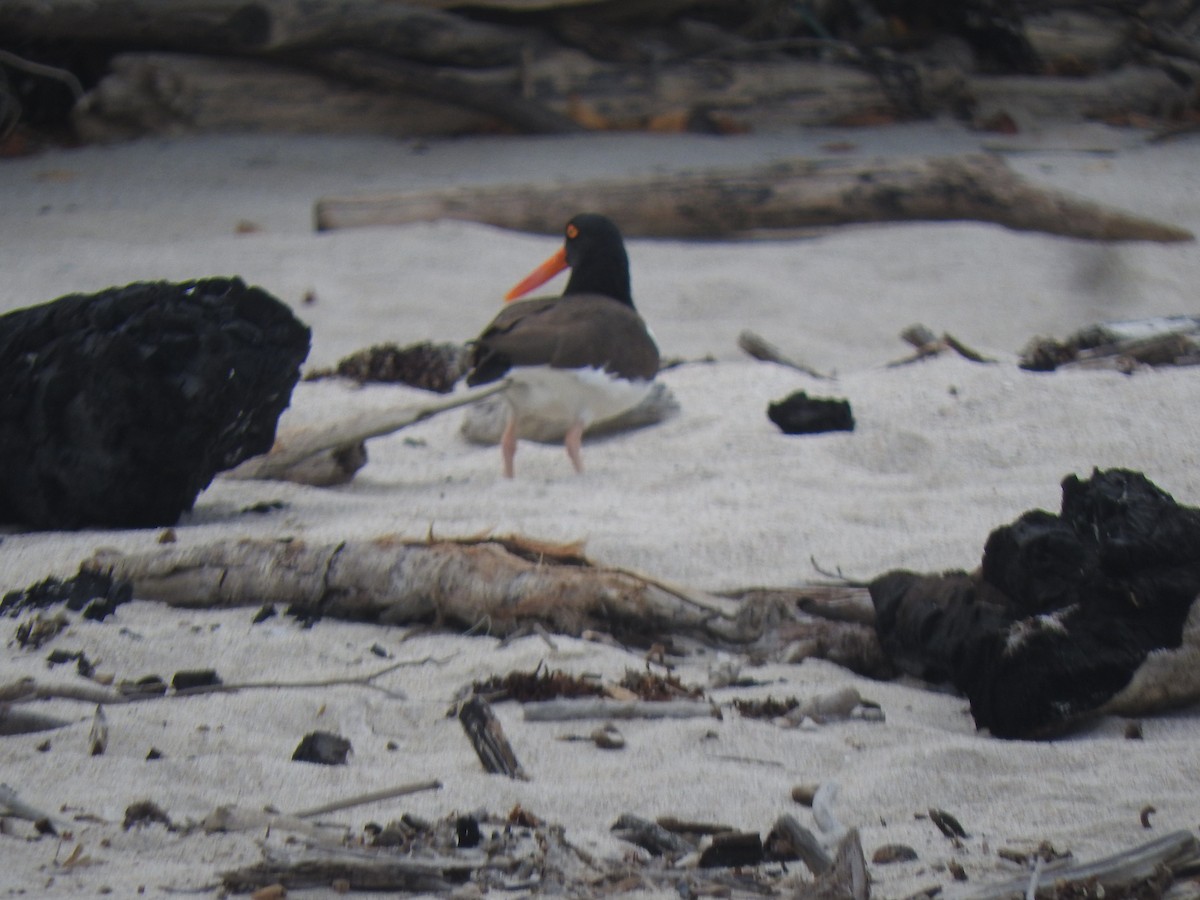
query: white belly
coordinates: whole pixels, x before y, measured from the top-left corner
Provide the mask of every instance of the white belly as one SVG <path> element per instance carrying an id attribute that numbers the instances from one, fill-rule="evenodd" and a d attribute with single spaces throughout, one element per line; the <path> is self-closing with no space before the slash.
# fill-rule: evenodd
<path id="1" fill-rule="evenodd" d="M 516 417 L 519 432 L 534 425 L 553 426 L 563 431 L 580 422 L 585 426 L 613 417 L 639 404 L 651 391 L 653 381 L 621 379 L 599 369 L 558 369 L 547 367 L 521 367 L 509 372 L 510 387 L 504 393 Z"/>

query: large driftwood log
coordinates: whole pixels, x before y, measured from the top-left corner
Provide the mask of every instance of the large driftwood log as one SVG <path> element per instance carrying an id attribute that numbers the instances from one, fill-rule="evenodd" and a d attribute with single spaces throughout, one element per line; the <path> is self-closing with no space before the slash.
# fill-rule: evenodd
<path id="1" fill-rule="evenodd" d="M 575 636 L 590 632 L 610 633 L 640 646 L 661 640 L 676 645 L 683 641 L 774 656 L 827 658 L 870 677 L 890 677 L 895 671 L 883 656 L 873 629 L 860 623 L 820 617 L 820 603 L 808 603 L 818 614 L 807 614 L 793 592 L 767 593 L 741 601 L 677 587 L 631 572 L 592 566 L 572 545 L 545 545 L 524 538 L 500 538 L 409 542 L 394 538 L 312 545 L 297 541 L 222 541 L 190 548 L 168 547 L 138 555 L 99 550 L 84 566 L 111 571 L 115 578 L 133 581 L 135 596 L 189 609 L 286 604 L 299 614 L 398 624 L 435 621 L 473 629 L 483 624 L 492 635 L 509 636 L 536 622 L 555 632 Z M 811 598 L 827 590 L 817 587 L 805 592 Z M 847 588 L 832 589 L 841 598 Z"/>
<path id="2" fill-rule="evenodd" d="M 471 628 L 485 622 L 488 632 L 502 637 L 534 620 L 563 635 L 578 635 L 588 630 L 611 631 L 627 624 L 635 629 L 735 642 L 758 637 L 739 628 L 736 602 L 708 595 L 685 598 L 630 573 L 578 564 L 581 557 L 555 558 L 561 547 L 534 545 L 517 540 L 409 542 L 387 539 L 310 545 L 300 541 L 220 541 L 194 548 L 169 548 L 145 554 L 126 555 L 100 550 L 87 565 L 112 571 L 114 578 L 133 580 L 137 597 L 189 608 L 228 607 L 269 603 L 286 604 L 305 614 L 390 623 L 440 621 Z"/>
<path id="3" fill-rule="evenodd" d="M 74 124 L 83 139 L 101 141 L 132 138 L 145 134 L 174 134 L 204 132 L 364 133 L 412 137 L 476 133 L 494 126 L 497 117 L 405 92 L 385 92 L 340 84 L 320 74 L 260 60 L 230 59 L 182 53 L 125 53 L 111 59 L 109 72 L 74 108 Z"/>
<path id="4" fill-rule="evenodd" d="M 274 445 L 268 453 L 250 458 L 235 468 L 222 473 L 223 477 L 237 479 L 290 480 L 312 485 L 325 486 L 347 482 L 366 461 L 365 440 L 386 435 L 444 412 L 487 399 L 505 389 L 507 382 L 502 381 L 463 392 L 446 399 L 423 405 L 402 407 L 394 410 L 374 410 L 305 429 L 298 429 L 278 434 Z"/>
<path id="5" fill-rule="evenodd" d="M 1200 842 L 1191 831 L 1179 830 L 1124 851 L 1090 862 L 1047 867 L 1034 877 L 1028 876 L 1000 883 L 950 890 L 947 895 L 954 900 L 1008 900 L 1015 897 L 1059 898 L 1078 895 L 1069 892 L 1071 887 L 1081 888 L 1084 896 L 1105 896 L 1107 892 L 1119 897 L 1163 896 L 1176 874 L 1194 865 L 1200 857 Z"/>
<path id="6" fill-rule="evenodd" d="M 8 0 L 0 5 L 0 31 L 11 37 L 38 41 L 101 42 L 109 46 L 147 46 L 244 52 L 317 47 L 352 47 L 385 49 L 400 58 L 466 66 L 493 66 L 517 61 L 531 37 L 527 31 L 472 19 L 412 3 L 390 2 L 367 3 L 353 0 L 145 0 Z"/>
<path id="7" fill-rule="evenodd" d="M 460 431 L 471 442 L 490 445 L 498 444 L 507 419 L 507 406 L 499 394 L 508 386 L 506 380 L 459 392 L 447 398 L 426 404 L 363 412 L 318 425 L 279 432 L 274 445 L 269 452 L 247 460 L 235 468 L 222 473 L 222 477 L 245 480 L 285 480 L 317 486 L 327 486 L 347 483 L 367 461 L 365 440 L 387 435 L 445 412 L 465 406 L 469 407 Z M 638 405 L 615 416 L 595 422 L 584 432 L 589 436 L 611 434 L 658 423 L 678 413 L 680 405 L 664 384 L 656 384 L 654 390 Z M 518 434 L 523 439 L 557 443 L 563 439 L 564 430 L 535 423 L 521 426 Z"/>
<path id="8" fill-rule="evenodd" d="M 942 158 L 797 159 L 735 170 L 713 170 L 546 185 L 488 185 L 386 195 L 323 198 L 316 203 L 316 220 L 319 230 L 449 219 L 477 221 L 508 228 L 554 235 L 579 208 L 602 212 L 616 219 L 629 236 L 705 238 L 856 222 L 978 220 L 1013 228 L 1095 240 L 1185 241 L 1195 239 L 1190 231 L 1036 185 L 1015 173 L 998 158 L 980 155 Z"/>

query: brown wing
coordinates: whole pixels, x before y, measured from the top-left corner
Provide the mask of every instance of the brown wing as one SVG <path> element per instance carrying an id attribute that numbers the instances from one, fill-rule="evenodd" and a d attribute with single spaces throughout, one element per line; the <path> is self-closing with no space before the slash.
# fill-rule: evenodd
<path id="1" fill-rule="evenodd" d="M 629 378 L 652 378 L 658 370 L 659 358 L 657 348 L 643 321 L 634 309 L 625 304 L 600 295 L 572 295 L 564 298 L 543 298 L 515 303 L 505 308 L 474 343 L 470 384 L 486 383 L 500 377 L 511 367 L 546 365 L 557 368 L 598 367 Z"/>

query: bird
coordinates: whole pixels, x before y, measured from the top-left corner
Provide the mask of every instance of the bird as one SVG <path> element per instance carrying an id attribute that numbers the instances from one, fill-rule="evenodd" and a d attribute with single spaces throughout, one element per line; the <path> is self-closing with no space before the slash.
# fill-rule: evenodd
<path id="1" fill-rule="evenodd" d="M 659 367 L 659 352 L 654 337 L 633 304 L 628 259 L 621 232 L 609 218 L 588 212 L 572 217 L 565 227 L 564 245 L 508 292 L 505 307 L 471 344 L 467 385 L 476 386 L 508 378 L 503 394 L 509 412 L 501 443 L 504 477 L 513 478 L 518 436 L 522 422 L 550 423 L 565 430 L 564 447 L 577 474 L 583 472 L 581 443 L 584 430 L 591 424 L 617 415 L 639 404 L 650 392 Z M 569 267 L 571 274 L 561 296 L 517 300 Z"/>

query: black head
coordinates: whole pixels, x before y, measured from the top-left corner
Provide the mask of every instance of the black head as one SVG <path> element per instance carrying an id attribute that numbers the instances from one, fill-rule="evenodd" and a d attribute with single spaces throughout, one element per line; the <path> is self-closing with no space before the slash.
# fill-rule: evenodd
<path id="1" fill-rule="evenodd" d="M 574 216 L 565 227 L 565 242 L 566 260 L 571 273 L 563 295 L 590 293 L 608 296 L 633 306 L 628 259 L 621 234 L 614 223 L 603 215 L 586 213 Z"/>

